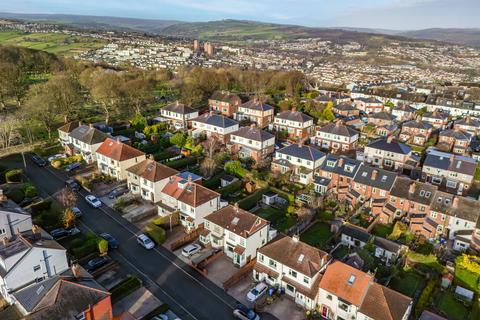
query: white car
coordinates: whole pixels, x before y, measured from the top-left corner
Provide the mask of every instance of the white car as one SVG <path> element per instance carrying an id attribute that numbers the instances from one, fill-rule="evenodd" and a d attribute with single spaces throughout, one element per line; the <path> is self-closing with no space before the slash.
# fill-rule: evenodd
<path id="1" fill-rule="evenodd" d="M 101 201 L 94 196 L 92 195 L 88 195 L 85 197 L 85 201 L 90 205 L 95 208 L 97 208 L 101 206 L 102 205 Z"/>
<path id="2" fill-rule="evenodd" d="M 144 234 L 141 234 L 137 236 L 137 242 L 146 249 L 153 249 L 155 245 L 155 244 L 149 237 Z"/>
<path id="3" fill-rule="evenodd" d="M 64 154 L 56 154 L 47 158 L 48 162 L 51 162 L 58 159 L 62 158 L 66 158 L 66 155 Z"/>
<path id="4" fill-rule="evenodd" d="M 267 284 L 263 283 L 265 282 L 261 282 L 259 283 L 247 293 L 247 300 L 250 302 L 254 302 L 267 292 L 268 288 Z"/>
<path id="5" fill-rule="evenodd" d="M 79 208 L 78 207 L 74 207 L 71 209 L 74 214 L 76 217 L 77 218 L 81 217 L 83 214 Z"/>
<path id="6" fill-rule="evenodd" d="M 183 248 L 182 253 L 183 256 L 188 257 L 192 256 L 193 255 L 201 250 L 201 246 L 197 244 L 190 244 Z"/>

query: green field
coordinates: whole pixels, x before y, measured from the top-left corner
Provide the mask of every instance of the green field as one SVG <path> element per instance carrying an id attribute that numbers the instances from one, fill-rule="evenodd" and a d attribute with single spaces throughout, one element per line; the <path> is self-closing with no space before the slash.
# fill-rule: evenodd
<path id="1" fill-rule="evenodd" d="M 64 34 L 50 33 L 35 33 L 29 34 L 18 31 L 0 31 L 0 44 L 11 45 L 15 45 L 62 55 L 73 55 L 83 51 L 102 47 L 105 43 L 104 41 L 87 37 L 76 36 Z"/>
<path id="2" fill-rule="evenodd" d="M 328 239 L 330 239 L 333 234 L 330 230 L 330 225 L 326 223 L 321 222 L 317 222 L 308 229 L 305 232 L 301 234 L 300 239 L 304 242 L 316 247 L 323 249 L 325 250 Z"/>

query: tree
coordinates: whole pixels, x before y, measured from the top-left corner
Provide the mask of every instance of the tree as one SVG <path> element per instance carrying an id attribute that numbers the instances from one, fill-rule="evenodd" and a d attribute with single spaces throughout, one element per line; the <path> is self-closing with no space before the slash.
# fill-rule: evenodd
<path id="1" fill-rule="evenodd" d="M 127 81 L 123 84 L 123 91 L 128 102 L 130 106 L 134 107 L 135 114 L 140 115 L 144 110 L 147 103 L 153 100 L 154 96 L 153 92 L 154 90 L 154 82 L 145 78 L 144 76 L 139 78 L 135 78 Z"/>
<path id="2" fill-rule="evenodd" d="M 6 99 L 10 97 L 14 98 L 17 103 L 17 107 L 21 105 L 27 93 L 28 85 L 27 73 L 23 71 L 20 66 L 13 63 L 3 62 L 0 65 L 0 102 L 3 108 Z"/>
<path id="3" fill-rule="evenodd" d="M 324 120 L 333 121 L 335 118 L 335 116 L 332 110 L 333 106 L 333 102 L 331 101 L 329 101 L 326 106 L 322 113 L 322 117 Z"/>
<path id="4" fill-rule="evenodd" d="M 104 239 L 100 239 L 98 242 L 98 248 L 100 256 L 106 256 L 108 254 L 108 250 L 109 246 L 108 241 Z"/>
<path id="5" fill-rule="evenodd" d="M 78 197 L 76 193 L 72 190 L 66 187 L 62 188 L 64 189 L 61 189 L 57 196 L 57 199 L 64 208 L 70 209 L 74 207 L 77 201 Z"/>
<path id="6" fill-rule="evenodd" d="M 177 146 L 181 149 L 184 147 L 187 140 L 187 139 L 184 133 L 179 132 L 170 137 L 170 143 Z"/>
<path id="7" fill-rule="evenodd" d="M 93 80 L 91 86 L 91 95 L 94 101 L 100 105 L 104 114 L 106 123 L 108 124 L 112 116 L 120 114 L 121 110 L 123 96 L 122 87 L 122 78 L 117 73 L 102 71 L 95 72 L 92 76 Z"/>
<path id="8" fill-rule="evenodd" d="M 51 102 L 51 96 L 48 94 L 47 85 L 44 83 L 36 85 L 31 88 L 27 102 L 28 114 L 30 118 L 39 121 L 45 128 L 48 134 L 48 138 L 51 139 L 51 133 L 56 125 L 59 114 L 61 112 L 56 104 Z"/>
<path id="9" fill-rule="evenodd" d="M 11 143 L 18 133 L 19 121 L 15 116 L 11 115 L 3 115 L 5 116 L 0 116 L 0 147 L 3 148 L 7 148 L 11 146 Z"/>
<path id="10" fill-rule="evenodd" d="M 217 166 L 217 162 L 213 158 L 209 157 L 206 157 L 202 162 L 200 166 L 200 170 L 203 176 L 207 177 L 211 177 L 214 173 Z"/>
<path id="11" fill-rule="evenodd" d="M 80 85 L 78 81 L 70 75 L 62 73 L 55 75 L 49 80 L 43 88 L 43 95 L 48 99 L 49 103 L 54 105 L 54 106 L 64 118 L 64 122 L 66 123 L 73 119 L 77 118 L 79 112 L 83 102 Z"/>
<path id="12" fill-rule="evenodd" d="M 140 132 L 144 130 L 147 127 L 148 123 L 146 118 L 140 114 L 138 113 L 136 113 L 134 118 L 130 121 L 130 125 L 136 130 Z"/>
<path id="13" fill-rule="evenodd" d="M 211 136 L 210 138 L 206 140 L 203 144 L 204 146 L 204 150 L 206 157 L 211 158 L 213 158 L 216 152 L 219 149 L 220 145 L 219 139 L 215 136 Z"/>
<path id="14" fill-rule="evenodd" d="M 75 224 L 76 215 L 74 213 L 71 208 L 68 208 L 64 210 L 64 213 L 62 218 L 63 224 L 66 229 L 68 229 L 72 228 Z"/>

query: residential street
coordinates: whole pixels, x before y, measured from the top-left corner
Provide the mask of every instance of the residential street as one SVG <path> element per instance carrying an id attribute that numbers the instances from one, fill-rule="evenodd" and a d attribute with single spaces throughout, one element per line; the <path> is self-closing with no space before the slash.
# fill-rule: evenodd
<path id="1" fill-rule="evenodd" d="M 83 189 L 79 194 L 79 200 L 77 205 L 84 214 L 80 220 L 79 227 L 85 230 L 92 230 L 97 233 L 107 232 L 114 236 L 119 242 L 119 249 L 110 252 L 110 256 L 119 262 L 121 267 L 131 273 L 138 274 L 144 281 L 146 286 L 162 301 L 168 304 L 175 313 L 182 319 L 231 319 L 233 308 L 236 303 L 235 299 L 180 260 L 165 248 L 157 246 L 154 250 L 148 251 L 138 245 L 135 236 L 141 231 L 105 205 L 98 209 L 93 209 L 83 199 L 87 194 Z M 40 195 L 44 196 L 51 195 L 63 188 L 66 175 L 49 167 L 39 169 L 26 154 L 27 166 L 26 174 L 39 189 Z M 19 167 L 23 167 L 23 163 L 20 155 L 15 155 L 1 160 L 2 164 L 10 164 Z M 262 315 L 262 319 L 276 319 L 269 315 Z"/>

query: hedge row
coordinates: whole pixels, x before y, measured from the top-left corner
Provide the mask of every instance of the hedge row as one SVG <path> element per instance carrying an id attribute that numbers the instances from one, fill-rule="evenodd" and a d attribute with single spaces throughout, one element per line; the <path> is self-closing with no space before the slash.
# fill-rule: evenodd
<path id="1" fill-rule="evenodd" d="M 52 167 L 57 168 L 57 169 L 64 166 L 74 163 L 79 162 L 81 162 L 83 159 L 81 155 L 76 155 L 74 156 L 73 156 L 65 158 L 60 158 L 55 160 L 51 162 Z"/>
<path id="2" fill-rule="evenodd" d="M 239 207 L 245 210 L 249 210 L 253 208 L 262 198 L 263 194 L 264 194 L 269 190 L 267 189 L 260 189 L 251 195 L 245 198 L 238 202 Z"/>
<path id="3" fill-rule="evenodd" d="M 156 244 L 160 245 L 164 243 L 166 239 L 166 232 L 162 227 L 158 226 L 153 223 L 150 223 L 145 226 L 145 232 Z"/>
<path id="4" fill-rule="evenodd" d="M 5 172 L 5 181 L 8 183 L 17 182 L 21 182 L 22 180 L 22 173 L 23 173 L 22 169 L 10 169 Z"/>
<path id="5" fill-rule="evenodd" d="M 70 249 L 73 255 L 78 259 L 80 259 L 94 253 L 98 252 L 98 243 L 101 239 L 93 232 L 86 232 L 85 236 L 79 237 L 75 239 L 71 242 Z"/>
<path id="6" fill-rule="evenodd" d="M 271 191 L 278 194 L 281 197 L 289 201 L 290 204 L 293 204 L 295 201 L 295 197 L 293 194 L 285 192 L 285 191 L 272 187 L 270 187 L 270 191 Z"/>
<path id="7" fill-rule="evenodd" d="M 116 302 L 127 296 L 132 293 L 138 289 L 142 286 L 142 284 L 141 280 L 136 277 L 132 276 L 129 276 L 123 280 L 112 288 L 110 289 L 112 302 Z"/>
<path id="8" fill-rule="evenodd" d="M 242 189 L 243 184 L 242 181 L 238 180 L 222 188 L 218 189 L 218 192 L 224 197 L 232 194 Z"/>
<path id="9" fill-rule="evenodd" d="M 437 280 L 435 279 L 434 279 L 429 280 L 429 281 L 424 289 L 421 294 L 415 307 L 415 313 L 416 317 L 420 316 L 423 310 L 427 307 L 431 296 L 436 285 Z"/>
<path id="10" fill-rule="evenodd" d="M 182 169 L 190 165 L 194 165 L 197 164 L 197 158 L 195 157 L 187 157 L 182 159 L 166 162 L 165 164 L 170 167 L 177 170 Z"/>

